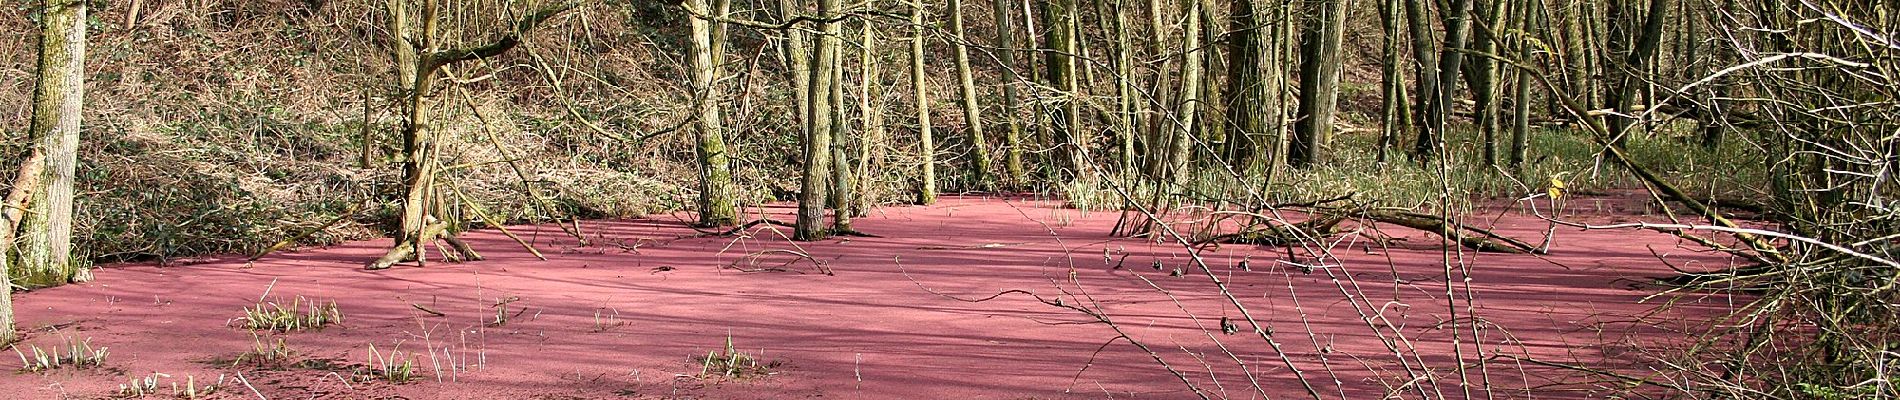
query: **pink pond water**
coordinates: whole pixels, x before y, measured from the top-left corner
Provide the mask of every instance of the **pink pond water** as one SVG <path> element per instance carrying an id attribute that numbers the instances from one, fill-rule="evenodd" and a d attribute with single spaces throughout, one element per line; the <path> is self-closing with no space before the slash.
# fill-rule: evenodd
<path id="1" fill-rule="evenodd" d="M 161 398 L 187 383 L 224 382 L 213 397 L 283 399 L 826 399 L 1313 398 L 1379 398 L 1393 391 L 1404 397 L 1589 398 L 1616 385 L 1603 379 L 1522 359 L 1643 373 L 1641 345 L 1666 341 L 1729 306 L 1721 297 L 1670 297 L 1641 301 L 1657 289 L 1642 283 L 1675 267 L 1705 269 L 1727 262 L 1663 235 L 1645 232 L 1557 230 L 1549 256 L 1449 253 L 1470 270 L 1469 285 L 1444 283 L 1446 251 L 1436 238 L 1395 226 L 1382 231 L 1405 240 L 1386 247 L 1349 235 L 1330 245 L 1331 259 L 1294 261 L 1320 267 L 1307 274 L 1278 247 L 1227 245 L 1202 250 L 1209 269 L 1195 267 L 1179 243 L 1110 237 L 1117 213 L 1069 210 L 1054 202 L 953 196 L 932 207 L 882 207 L 855 227 L 878 236 L 793 244 L 772 228 L 759 227 L 740 237 L 693 237 L 683 215 L 581 224 L 593 244 L 584 248 L 552 226 L 513 228 L 549 257 L 542 262 L 493 229 L 466 235 L 488 261 L 366 271 L 360 267 L 390 244 L 388 239 L 276 254 L 249 267 L 237 256 L 163 266 L 143 264 L 102 266 L 94 282 L 17 295 L 25 352 L 80 338 L 110 350 L 102 368 L 0 374 L 0 398 L 109 398 L 131 380 L 155 376 Z M 338 302 L 346 321 L 321 330 L 263 335 L 265 342 L 281 338 L 303 364 L 274 369 L 229 362 L 254 347 L 254 335 L 231 322 L 261 298 L 297 298 Z M 692 358 L 723 347 L 729 337 L 738 349 L 774 366 L 767 375 L 735 379 L 700 376 L 705 366 Z M 1537 243 L 1549 225 L 1515 207 L 1496 207 L 1468 220 Z M 397 349 L 415 364 L 415 381 L 399 385 L 367 377 L 371 345 L 383 354 Z M 1116 325 L 1015 292 L 981 302 L 970 301 L 1017 289 L 1101 313 Z M 1268 343 L 1215 286 L 1212 273 L 1272 338 Z M 1598 207 L 1582 218 L 1600 221 L 1641 218 Z M 1668 312 L 1648 313 L 1666 299 L 1682 303 Z M 784 219 L 789 207 L 752 210 Z M 504 301 L 508 320 L 494 323 Z M 1223 317 L 1239 332 L 1222 333 Z M 0 368 L 18 367 L 8 353 Z"/>

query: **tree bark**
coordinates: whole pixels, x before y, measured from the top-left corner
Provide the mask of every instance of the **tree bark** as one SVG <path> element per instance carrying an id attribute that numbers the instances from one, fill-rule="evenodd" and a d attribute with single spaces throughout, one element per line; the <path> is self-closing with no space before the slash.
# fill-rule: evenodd
<path id="1" fill-rule="evenodd" d="M 1138 113 L 1138 99 L 1134 63 L 1134 46 L 1131 32 L 1130 11 L 1125 0 L 1117 0 L 1113 11 L 1114 19 L 1114 45 L 1117 91 L 1117 115 L 1116 122 L 1118 172 L 1123 180 L 1127 180 L 1131 183 L 1136 174 L 1136 127 L 1141 126 L 1140 117 Z"/>
<path id="2" fill-rule="evenodd" d="M 997 52 L 999 65 L 1003 72 L 1004 80 L 1000 85 L 1003 93 L 1002 113 L 1006 127 L 1004 132 L 1005 156 L 1005 169 L 1011 186 L 1019 188 L 1026 184 L 1026 171 L 1023 158 L 1024 147 L 1022 141 L 1023 129 L 1018 112 L 1020 108 L 1020 94 L 1016 84 L 1022 80 L 1015 64 L 1017 47 L 1012 25 L 1010 0 L 992 0 L 996 34 L 994 47 L 1000 48 Z"/>
<path id="3" fill-rule="evenodd" d="M 1063 103 L 1051 113 L 1052 144 L 1056 147 L 1058 171 L 1055 179 L 1080 179 L 1084 174 L 1084 164 L 1088 162 L 1083 155 L 1088 142 L 1087 135 L 1080 127 L 1080 104 L 1082 100 L 1076 58 L 1079 53 L 1077 25 L 1078 8 L 1074 0 L 1052 0 L 1047 3 L 1048 25 L 1046 61 L 1049 82 L 1064 95 Z"/>
<path id="4" fill-rule="evenodd" d="M 1378 163 L 1385 163 L 1397 139 L 1406 135 L 1410 132 L 1409 116 L 1407 112 L 1404 73 L 1400 67 L 1403 63 L 1404 57 L 1400 47 L 1402 35 L 1401 27 L 1403 18 L 1401 0 L 1380 0 L 1379 10 L 1383 37 L 1381 71 L 1381 90 L 1382 96 L 1380 112 L 1381 134 L 1376 155 Z"/>
<path id="5" fill-rule="evenodd" d="M 1508 165 L 1512 171 L 1521 172 L 1523 163 L 1527 157 L 1529 135 L 1530 137 L 1531 87 L 1535 83 L 1530 73 L 1512 69 L 1512 74 L 1515 78 L 1513 90 L 1513 111 L 1512 138 L 1508 161 Z M 1521 0 L 1515 10 L 1517 34 L 1513 35 L 1511 42 L 1515 47 L 1516 58 L 1522 62 L 1531 62 L 1533 55 L 1528 36 L 1541 16 L 1544 9 L 1543 0 Z"/>
<path id="6" fill-rule="evenodd" d="M 810 35 L 801 29 L 786 29 L 785 34 L 784 57 L 789 70 L 799 126 L 799 134 L 801 138 L 808 137 L 811 131 L 811 104 L 810 94 L 812 60 Z M 780 19 L 791 20 L 806 10 L 804 0 L 781 0 L 779 3 Z"/>
<path id="7" fill-rule="evenodd" d="M 972 153 L 972 177 L 977 188 L 988 190 L 991 186 L 991 156 L 984 128 L 975 82 L 973 69 L 968 50 L 969 41 L 966 34 L 961 0 L 949 0 L 951 22 L 950 29 L 955 41 L 953 45 L 960 92 L 960 101 L 966 125 L 970 135 Z"/>
<path id="8" fill-rule="evenodd" d="M 830 174 L 833 131 L 832 85 L 836 84 L 834 71 L 839 49 L 839 21 L 816 21 L 820 33 L 812 59 L 808 91 L 809 131 L 805 136 L 803 153 L 805 162 L 802 180 L 798 214 L 795 223 L 794 239 L 802 241 L 822 240 L 830 235 L 824 221 Z M 838 14 L 840 0 L 818 0 L 818 11 L 821 18 L 829 18 Z"/>
<path id="9" fill-rule="evenodd" d="M 698 224 L 702 226 L 725 226 L 737 223 L 736 209 L 733 199 L 733 180 L 727 153 L 721 109 L 721 96 L 717 86 L 722 67 L 718 63 L 720 57 L 715 53 L 724 47 L 715 41 L 715 22 L 704 18 L 691 17 L 693 85 L 695 90 L 696 130 L 696 151 L 699 175 Z M 695 10 L 691 14 L 709 13 L 711 9 L 707 0 L 685 0 L 682 6 Z"/>
<path id="10" fill-rule="evenodd" d="M 11 253 L 15 242 L 18 225 L 24 218 L 27 203 L 33 195 L 34 190 L 41 187 L 39 181 L 46 166 L 44 153 L 35 148 L 28 151 L 28 155 L 24 157 L 6 196 L 0 199 L 0 279 L 8 279 L 0 284 L 10 283 L 9 274 L 11 260 L 6 255 Z M 12 286 L 0 287 L 0 345 L 10 344 L 18 339 L 11 303 Z"/>
<path id="11" fill-rule="evenodd" d="M 1438 139 L 1434 136 L 1440 131 L 1432 125 L 1434 117 L 1428 116 L 1441 84 L 1437 66 L 1436 40 L 1429 14 L 1425 8 L 1422 0 L 1403 0 L 1408 32 L 1412 46 L 1415 69 L 1414 73 L 1417 89 L 1413 91 L 1412 109 L 1414 116 L 1413 124 L 1417 134 L 1412 151 L 1415 156 L 1424 156 L 1437 147 Z"/>
<path id="12" fill-rule="evenodd" d="M 838 37 L 839 47 L 837 55 L 827 67 L 832 73 L 830 104 L 833 114 L 831 121 L 831 139 L 830 155 L 832 159 L 832 172 L 829 201 L 833 210 L 832 232 L 853 232 L 852 225 L 853 214 L 850 210 L 856 194 L 856 186 L 849 155 L 850 141 L 852 136 L 848 130 L 848 120 L 845 95 L 846 80 L 843 67 L 845 58 L 842 46 L 843 39 Z M 834 29 L 842 35 L 842 22 L 835 22 L 841 26 Z"/>
<path id="13" fill-rule="evenodd" d="M 1421 160 L 1428 160 L 1438 156 L 1438 149 L 1443 143 L 1443 137 L 1448 127 L 1448 118 L 1455 95 L 1458 80 L 1462 71 L 1467 38 L 1469 33 L 1471 0 L 1450 0 L 1443 11 L 1444 40 L 1437 59 L 1435 86 L 1429 91 L 1420 91 L 1419 96 L 1426 98 L 1425 106 L 1418 109 L 1424 120 L 1414 151 Z M 1428 24 L 1424 24 L 1422 9 L 1415 17 L 1413 31 L 1415 35 L 1426 30 L 1425 37 L 1430 38 Z M 1418 8 L 1417 0 L 1408 0 L 1408 8 Z"/>
<path id="14" fill-rule="evenodd" d="M 17 244 L 10 256 L 15 257 L 9 272 L 21 286 L 31 288 L 51 286 L 88 280 L 91 273 L 73 258 L 71 245 L 75 192 L 74 185 L 82 118 L 86 40 L 87 2 L 70 0 L 46 0 L 41 18 L 40 50 L 31 124 L 28 137 L 36 151 L 43 154 L 39 177 L 33 180 L 38 188 L 30 188 L 23 220 L 17 220 Z M 8 253 L 0 252 L 0 258 L 9 257 Z"/>
<path id="15" fill-rule="evenodd" d="M 1616 54 L 1623 58 L 1610 82 L 1614 86 L 1609 90 L 1610 103 L 1617 111 L 1617 115 L 1608 116 L 1608 126 L 1617 144 L 1625 143 L 1636 121 L 1627 117 L 1634 114 L 1638 94 L 1641 87 L 1646 87 L 1650 84 L 1639 76 L 1649 69 L 1649 63 L 1655 58 L 1660 47 L 1661 38 L 1668 11 L 1671 7 L 1671 0 L 1650 0 L 1643 25 L 1633 44 L 1626 53 Z M 1620 18 L 1612 12 L 1611 26 L 1620 26 L 1635 18 Z M 1628 40 L 1627 36 L 1612 29 L 1612 43 Z M 1612 50 L 1624 50 L 1613 44 Z M 1624 6 L 1612 6 L 1618 10 Z"/>
<path id="16" fill-rule="evenodd" d="M 1204 61 L 1201 42 L 1202 36 L 1201 30 L 1202 6 L 1200 0 L 1188 0 L 1185 14 L 1184 50 L 1179 107 L 1179 124 L 1171 130 L 1172 136 L 1167 149 L 1167 169 L 1163 175 L 1163 181 L 1171 183 L 1171 193 L 1175 193 L 1188 178 L 1187 170 L 1193 135 L 1201 108 L 1200 99 Z"/>
<path id="17" fill-rule="evenodd" d="M 916 203 L 920 205 L 934 204 L 938 198 L 935 167 L 936 161 L 936 152 L 931 119 L 924 59 L 925 57 L 923 16 L 927 12 L 923 0 L 911 0 L 912 10 L 910 21 L 912 28 L 910 55 L 910 73 L 913 89 L 920 145 L 919 154 L 923 161 L 917 190 Z"/>
<path id="18" fill-rule="evenodd" d="M 859 177 L 866 176 L 871 166 L 872 153 L 871 149 L 881 142 L 885 136 L 884 117 L 882 109 L 874 105 L 874 99 L 879 98 L 878 91 L 882 86 L 880 82 L 880 65 L 877 54 L 878 42 L 875 24 L 868 21 L 862 25 L 860 53 L 860 83 L 858 103 L 864 134 L 857 147 L 857 164 L 855 175 Z M 855 216 L 867 215 L 871 202 L 869 196 L 854 196 L 850 212 Z"/>
<path id="19" fill-rule="evenodd" d="M 1300 113 L 1296 121 L 1294 143 L 1289 152 L 1289 162 L 1295 168 L 1308 168 L 1326 162 L 1328 144 L 1333 134 L 1333 119 L 1337 109 L 1338 87 L 1343 62 L 1340 55 L 1346 2 L 1342 0 L 1311 0 L 1305 3 L 1309 9 L 1309 20 L 1302 35 L 1302 56 L 1300 78 Z"/>
<path id="20" fill-rule="evenodd" d="M 1481 133 L 1481 150 L 1483 161 L 1486 166 L 1496 165 L 1498 161 L 1498 137 L 1502 130 L 1501 86 L 1499 66 L 1489 57 L 1500 54 L 1498 42 L 1501 38 L 1493 37 L 1494 33 L 1505 33 L 1504 21 L 1506 2 L 1502 0 L 1480 0 L 1475 3 L 1477 15 L 1486 21 L 1482 28 L 1473 30 L 1474 39 L 1472 48 L 1481 55 L 1473 56 L 1470 69 L 1473 95 L 1476 114 L 1475 120 Z"/>

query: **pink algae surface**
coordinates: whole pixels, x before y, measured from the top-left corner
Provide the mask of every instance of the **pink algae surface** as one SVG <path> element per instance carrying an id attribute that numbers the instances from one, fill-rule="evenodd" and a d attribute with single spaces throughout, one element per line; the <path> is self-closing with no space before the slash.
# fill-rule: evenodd
<path id="1" fill-rule="evenodd" d="M 360 267 L 391 243 L 383 240 L 273 254 L 248 268 L 240 256 L 179 263 L 104 266 L 94 282 L 19 294 L 16 302 L 27 349 L 80 338 L 110 349 L 103 368 L 0 374 L 0 398 L 109 398 L 130 380 L 158 375 L 159 398 L 190 379 L 200 385 L 225 378 L 214 398 L 320 399 L 941 399 L 1198 398 L 1159 358 L 1211 398 L 1309 398 L 1308 385 L 1323 398 L 1421 397 L 1580 398 L 1602 396 L 1603 379 L 1517 360 L 1522 357 L 1644 374 L 1635 345 L 1670 340 L 1730 305 L 1717 297 L 1643 298 L 1656 290 L 1640 283 L 1678 267 L 1711 268 L 1725 260 L 1691 250 L 1665 234 L 1559 229 L 1549 256 L 1451 253 L 1471 269 L 1469 290 L 1457 283 L 1448 297 L 1443 264 L 1447 253 L 1437 238 L 1394 226 L 1382 231 L 1406 239 L 1386 248 L 1344 236 L 1310 274 L 1286 262 L 1285 248 L 1229 245 L 1204 250 L 1209 269 L 1268 331 L 1280 350 L 1261 338 L 1178 244 L 1108 236 L 1118 213 L 1069 210 L 1054 202 L 952 196 L 934 207 L 884 207 L 855 223 L 858 230 L 877 235 L 794 244 L 765 226 L 740 237 L 693 237 L 684 215 L 580 224 L 593 245 L 584 247 L 552 226 L 513 228 L 549 257 L 541 262 L 494 229 L 465 235 L 489 260 L 366 271 Z M 346 320 L 321 330 L 261 335 L 267 343 L 281 337 L 303 364 L 270 369 L 230 363 L 259 340 L 234 322 L 267 291 L 275 299 L 335 300 Z M 729 337 L 736 348 L 775 365 L 768 375 L 735 379 L 698 377 L 704 366 L 692 358 L 723 347 Z M 405 384 L 359 379 L 373 344 L 381 354 L 397 350 L 416 364 L 416 380 Z M 1468 220 L 1537 243 L 1546 223 L 1499 207 Z M 1013 289 L 1100 311 L 1151 355 L 1087 315 L 1015 293 L 971 303 Z M 1670 298 L 1685 304 L 1666 313 L 1647 312 Z M 805 252 L 836 274 L 826 275 L 793 252 Z M 790 208 L 775 206 L 758 211 L 786 221 Z M 1485 324 L 1474 341 L 1470 310 Z M 1235 322 L 1236 334 L 1222 333 L 1222 317 Z M 1470 385 L 1460 387 L 1459 355 Z M 507 323 L 494 323 L 503 302 Z M 1455 313 L 1460 329 L 1444 329 Z"/>

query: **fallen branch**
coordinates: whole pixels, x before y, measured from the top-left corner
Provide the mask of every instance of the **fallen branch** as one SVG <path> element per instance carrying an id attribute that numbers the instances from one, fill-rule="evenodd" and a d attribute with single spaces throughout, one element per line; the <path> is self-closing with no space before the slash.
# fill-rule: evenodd
<path id="1" fill-rule="evenodd" d="M 1361 213 L 1361 217 L 1369 220 L 1397 225 L 1437 234 L 1442 237 L 1453 239 L 1464 247 L 1483 252 L 1518 254 L 1538 253 L 1536 246 L 1486 230 L 1454 221 L 1448 221 L 1437 216 L 1405 211 L 1382 209 L 1370 209 Z M 1473 236 L 1462 233 L 1468 231 L 1482 236 Z"/>
<path id="2" fill-rule="evenodd" d="M 695 238 L 732 236 L 760 225 L 773 225 L 787 227 L 794 227 L 795 225 L 773 219 L 765 218 L 757 219 L 724 231 L 709 231 L 700 229 L 696 227 L 692 228 L 700 234 L 693 237 Z"/>
<path id="3" fill-rule="evenodd" d="M 428 307 L 415 303 L 411 303 L 412 307 L 419 310 L 432 315 L 439 317 L 446 317 L 446 314 L 439 312 Z"/>

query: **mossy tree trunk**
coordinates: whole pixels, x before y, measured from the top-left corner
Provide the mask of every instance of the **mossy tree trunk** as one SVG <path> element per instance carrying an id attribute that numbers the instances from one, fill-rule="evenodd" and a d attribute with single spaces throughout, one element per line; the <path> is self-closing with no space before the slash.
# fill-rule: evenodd
<path id="1" fill-rule="evenodd" d="M 975 83 L 973 68 L 968 49 L 968 39 L 965 26 L 962 0 L 949 0 L 950 28 L 954 41 L 953 45 L 960 92 L 960 101 L 972 149 L 971 177 L 976 188 L 989 190 L 993 180 L 991 176 L 992 158 L 988 144 Z"/>
<path id="2" fill-rule="evenodd" d="M 1232 0 L 1229 6 L 1231 14 L 1228 43 L 1228 82 L 1232 99 L 1226 117 L 1232 128 L 1224 151 L 1228 162 L 1246 172 L 1265 156 L 1257 151 L 1268 132 L 1268 119 L 1280 117 L 1278 99 L 1270 98 L 1267 67 L 1264 58 L 1269 48 L 1264 33 L 1271 33 L 1263 22 L 1266 16 L 1256 0 Z"/>
<path id="3" fill-rule="evenodd" d="M 916 203 L 922 205 L 935 204 L 938 196 L 935 167 L 936 161 L 936 151 L 930 113 L 930 104 L 924 62 L 925 54 L 924 37 L 925 29 L 923 16 L 927 12 L 923 0 L 911 0 L 912 12 L 910 18 L 911 34 L 909 71 L 914 95 L 914 105 L 917 119 L 919 139 L 919 152 L 922 162 L 919 180 L 917 184 Z"/>
<path id="4" fill-rule="evenodd" d="M 1381 83 L 1382 102 L 1380 110 L 1381 122 L 1381 136 L 1378 144 L 1377 162 L 1385 163 L 1398 138 L 1405 137 L 1410 131 L 1409 115 L 1406 98 L 1404 73 L 1401 66 L 1405 60 L 1401 47 L 1403 31 L 1401 30 L 1403 14 L 1400 0 L 1380 0 L 1380 18 L 1384 40 L 1382 44 Z"/>
<path id="5" fill-rule="evenodd" d="M 794 230 L 794 239 L 802 241 L 822 240 L 831 234 L 824 220 L 827 205 L 831 170 L 834 108 L 832 98 L 834 92 L 839 44 L 840 23 L 836 21 L 822 20 L 815 22 L 819 31 L 811 60 L 807 92 L 808 130 L 805 135 L 803 150 L 805 165 L 802 177 L 799 207 Z M 837 14 L 840 6 L 837 0 L 818 0 L 818 11 L 821 18 L 828 19 Z"/>
<path id="6" fill-rule="evenodd" d="M 1513 115 L 1511 139 L 1511 145 L 1507 162 L 1512 171 L 1521 172 L 1522 165 L 1527 156 L 1529 146 L 1531 101 L 1532 87 L 1535 83 L 1531 73 L 1510 69 L 1515 79 L 1513 90 Z M 1514 14 L 1516 29 L 1510 40 L 1518 60 L 1530 62 L 1534 56 L 1529 35 L 1543 14 L 1543 0 L 1520 0 Z"/>
<path id="7" fill-rule="evenodd" d="M 789 72 L 797 115 L 801 138 L 809 135 L 811 128 L 810 92 L 811 68 L 811 39 L 804 29 L 785 29 L 784 62 L 789 66 Z M 782 19 L 790 20 L 806 9 L 804 0 L 780 0 L 779 9 Z"/>
<path id="8" fill-rule="evenodd" d="M 1436 36 L 1432 34 L 1428 15 L 1419 0 L 1407 0 L 1408 15 L 1416 51 L 1421 65 L 1433 65 L 1426 62 L 1436 61 L 1435 69 L 1430 72 L 1436 75 L 1428 81 L 1421 76 L 1421 89 L 1417 94 L 1421 100 L 1421 106 L 1415 109 L 1420 119 L 1419 134 L 1414 144 L 1414 155 L 1422 161 L 1439 156 L 1438 150 L 1442 146 L 1455 93 L 1464 63 L 1464 53 L 1469 32 L 1471 0 L 1448 0 L 1441 11 L 1444 37 L 1442 46 L 1434 47 L 1432 41 Z M 1424 53 L 1432 53 L 1436 47 L 1437 57 L 1425 57 Z"/>
<path id="9" fill-rule="evenodd" d="M 1010 0 L 992 0 L 996 34 L 994 46 L 1000 49 L 996 51 L 997 59 L 1004 78 L 1000 85 L 1002 93 L 1002 107 L 1001 112 L 1004 122 L 1005 170 L 1011 187 L 1021 188 L 1027 178 L 1023 157 L 1024 147 L 1022 141 L 1023 127 L 1018 114 L 1020 107 L 1020 94 L 1017 85 L 1021 79 L 1016 62 L 1016 43 L 1012 21 L 1013 10 Z"/>
<path id="10" fill-rule="evenodd" d="M 1077 33 L 1077 15 L 1079 11 L 1075 0 L 1052 0 L 1047 3 L 1048 33 L 1045 40 L 1050 51 L 1045 58 L 1047 64 L 1049 80 L 1062 94 L 1061 106 L 1054 109 L 1051 116 L 1052 140 L 1057 149 L 1056 179 L 1078 179 L 1083 177 L 1087 139 L 1086 134 L 1080 127 L 1080 105 L 1082 101 L 1076 58 L 1080 54 Z"/>
<path id="11" fill-rule="evenodd" d="M 1166 152 L 1166 168 L 1161 175 L 1162 181 L 1168 183 L 1168 193 L 1177 193 L 1190 176 L 1187 172 L 1193 137 L 1202 105 L 1199 97 L 1202 93 L 1204 61 L 1201 30 L 1203 13 L 1201 0 L 1188 0 L 1184 13 L 1183 54 L 1181 72 L 1181 86 L 1179 90 L 1179 100 L 1176 104 L 1179 121 L 1172 124 Z"/>
<path id="12" fill-rule="evenodd" d="M 692 40 L 692 79 L 695 92 L 696 130 L 696 151 L 699 175 L 698 224 L 702 226 L 722 226 L 737 223 L 736 209 L 733 199 L 733 179 L 724 136 L 723 117 L 721 113 L 721 93 L 717 87 L 721 72 L 718 53 L 723 47 L 717 40 L 715 21 L 693 16 L 690 20 Z M 681 6 L 691 9 L 690 15 L 701 15 L 713 12 L 708 0 L 685 0 Z"/>
<path id="13" fill-rule="evenodd" d="M 1636 5 L 1613 5 L 1611 9 L 1620 11 L 1613 13 L 1608 22 L 1613 27 L 1623 27 L 1623 29 L 1611 29 L 1610 48 L 1615 52 L 1612 56 L 1621 58 L 1607 81 L 1611 86 L 1606 92 L 1609 105 L 1617 111 L 1616 115 L 1607 117 L 1608 126 L 1617 143 L 1623 144 L 1636 128 L 1642 127 L 1636 121 L 1625 116 L 1635 115 L 1635 108 L 1640 92 L 1651 84 L 1643 76 L 1658 53 L 1668 12 L 1672 7 L 1670 0 L 1650 0 L 1639 32 L 1630 33 L 1620 32 L 1636 21 L 1635 15 L 1630 15 Z M 1627 43 L 1633 39 L 1633 43 L 1624 46 L 1617 43 Z"/>
<path id="14" fill-rule="evenodd" d="M 6 196 L 0 199 L 0 278 L 8 277 L 10 257 L 3 256 L 10 253 L 15 242 L 17 229 L 26 212 L 26 205 L 35 190 L 40 188 L 39 181 L 46 166 L 44 153 L 34 148 L 23 158 L 19 169 Z M 12 286 L 0 287 L 0 345 L 10 344 L 18 339 L 16 332 L 11 299 Z"/>
<path id="15" fill-rule="evenodd" d="M 1330 139 L 1333 135 L 1333 119 L 1337 109 L 1338 89 L 1342 66 L 1341 47 L 1346 2 L 1342 0 L 1317 0 L 1306 2 L 1309 20 L 1304 25 L 1301 42 L 1302 55 L 1300 77 L 1299 113 L 1295 125 L 1294 145 L 1290 147 L 1288 160 L 1293 167 L 1304 168 L 1320 165 L 1325 162 Z"/>
<path id="16" fill-rule="evenodd" d="M 517 20 L 495 41 L 477 46 L 460 48 L 442 47 L 438 41 L 438 3 L 434 0 L 424 0 L 419 30 L 409 21 L 406 0 L 389 0 L 386 4 L 391 49 L 404 90 L 406 116 L 402 126 L 404 180 L 406 195 L 403 199 L 400 226 L 395 245 L 383 256 L 366 264 L 366 270 L 388 269 L 398 263 L 413 260 L 421 264 L 426 263 L 425 245 L 440 240 L 449 244 L 460 259 L 474 261 L 483 258 L 457 236 L 461 228 L 458 216 L 443 213 L 441 209 L 452 200 L 439 195 L 436 185 L 439 169 L 440 141 L 434 128 L 431 100 L 441 69 L 452 64 L 495 57 L 519 45 L 521 38 L 539 24 L 579 5 L 579 3 L 561 3 L 544 7 Z"/>
<path id="17" fill-rule="evenodd" d="M 1499 55 L 1499 38 L 1492 35 L 1505 33 L 1505 8 L 1507 3 L 1503 0 L 1477 0 L 1475 4 L 1477 18 L 1483 18 L 1485 22 L 1481 29 L 1473 29 L 1474 40 L 1471 46 L 1476 54 L 1472 58 L 1468 71 L 1471 82 L 1476 115 L 1475 120 L 1481 135 L 1480 147 L 1484 165 L 1489 166 L 1498 164 L 1498 137 L 1502 130 L 1502 92 L 1501 71 L 1498 64 L 1489 55 Z"/>
<path id="18" fill-rule="evenodd" d="M 74 184 L 83 105 L 87 2 L 71 0 L 49 0 L 44 2 L 41 22 L 40 51 L 31 125 L 27 134 L 34 151 L 43 156 L 28 159 L 38 176 L 29 180 L 33 187 L 25 188 L 24 204 L 7 204 L 7 207 L 25 207 L 21 216 L 8 222 L 19 225 L 7 237 L 9 244 L 17 243 L 10 252 L 0 251 L 0 258 L 11 257 L 11 269 L 4 271 L 19 285 L 30 288 L 53 286 L 88 280 L 90 275 L 83 262 L 73 259 L 71 244 L 75 195 Z"/>

